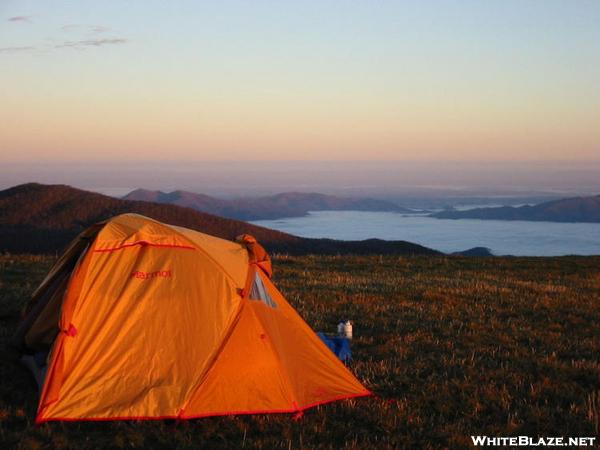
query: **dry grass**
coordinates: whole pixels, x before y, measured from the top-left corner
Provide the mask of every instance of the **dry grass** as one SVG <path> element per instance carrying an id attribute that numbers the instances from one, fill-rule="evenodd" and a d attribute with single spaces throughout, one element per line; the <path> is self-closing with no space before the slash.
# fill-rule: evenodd
<path id="1" fill-rule="evenodd" d="M 315 330 L 333 331 L 338 318 L 349 317 L 355 322 L 353 371 L 381 398 L 359 399 L 323 406 L 307 412 L 299 423 L 286 415 L 210 418 L 186 422 L 54 423 L 35 428 L 32 423 L 36 407 L 35 389 L 25 370 L 3 362 L 0 371 L 0 442 L 2 448 L 241 448 L 397 448 L 401 447 L 448 448 L 470 447 L 470 435 L 591 436 L 599 434 L 600 377 L 600 257 L 528 258 L 378 257 L 295 257 L 279 256 L 275 259 L 276 281 L 288 299 Z M 0 257 L 0 338 L 4 343 L 16 326 L 19 310 L 52 262 L 47 257 Z"/>

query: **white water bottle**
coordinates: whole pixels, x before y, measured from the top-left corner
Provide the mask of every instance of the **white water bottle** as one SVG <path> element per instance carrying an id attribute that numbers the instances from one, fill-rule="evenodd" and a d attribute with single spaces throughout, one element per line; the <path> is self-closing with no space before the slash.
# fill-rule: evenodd
<path id="1" fill-rule="evenodd" d="M 352 339 L 353 335 L 352 321 L 348 320 L 344 323 L 344 330 L 343 328 L 344 333 L 344 337 L 345 337 L 348 339 Z"/>

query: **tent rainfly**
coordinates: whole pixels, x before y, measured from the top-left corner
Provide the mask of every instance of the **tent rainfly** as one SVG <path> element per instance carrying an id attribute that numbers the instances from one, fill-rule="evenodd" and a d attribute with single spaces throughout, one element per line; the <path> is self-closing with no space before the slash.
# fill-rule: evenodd
<path id="1" fill-rule="evenodd" d="M 139 215 L 124 214 L 90 227 L 75 239 L 34 293 L 15 337 L 15 343 L 32 366 L 47 364 L 39 378 L 42 386 L 36 422 L 85 420 L 184 419 L 233 414 L 297 413 L 314 406 L 341 399 L 370 395 L 368 391 L 320 340 L 271 282 L 271 262 L 269 256 L 253 237 L 245 235 L 232 242 L 181 227 L 167 225 Z"/>

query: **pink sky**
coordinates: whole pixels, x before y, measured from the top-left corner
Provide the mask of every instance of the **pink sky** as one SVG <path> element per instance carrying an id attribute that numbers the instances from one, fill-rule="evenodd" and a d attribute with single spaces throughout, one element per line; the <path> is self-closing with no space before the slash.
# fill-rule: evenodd
<path id="1" fill-rule="evenodd" d="M 0 145 L 3 161 L 70 160 L 399 160 L 600 160 L 600 7 L 598 2 L 463 2 L 453 8 L 450 3 L 404 2 L 324 2 L 288 4 L 226 1 L 210 5 L 189 1 L 178 2 L 178 7 L 154 1 L 110 2 L 43 2 L 26 0 L 4 2 L 0 8 L 0 90 Z"/>

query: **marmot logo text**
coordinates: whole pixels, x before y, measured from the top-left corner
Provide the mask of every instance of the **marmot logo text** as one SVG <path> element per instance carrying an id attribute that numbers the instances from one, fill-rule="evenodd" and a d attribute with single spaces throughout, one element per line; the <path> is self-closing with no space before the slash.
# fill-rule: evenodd
<path id="1" fill-rule="evenodd" d="M 160 278 L 172 278 L 172 270 L 163 270 L 161 271 L 148 272 L 140 271 L 133 271 L 131 274 L 131 278 L 142 279 L 147 280 L 145 279 Z"/>

